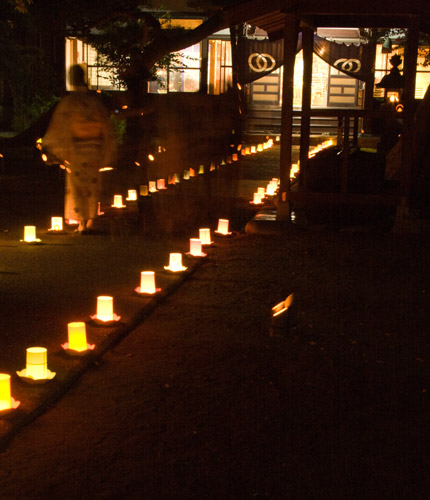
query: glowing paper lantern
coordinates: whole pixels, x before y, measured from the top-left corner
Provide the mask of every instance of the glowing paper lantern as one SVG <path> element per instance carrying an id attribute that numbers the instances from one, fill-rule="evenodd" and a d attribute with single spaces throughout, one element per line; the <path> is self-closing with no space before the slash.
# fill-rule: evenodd
<path id="1" fill-rule="evenodd" d="M 180 182 L 180 179 L 178 174 L 176 172 L 174 175 L 174 180 L 175 184 Z"/>
<path id="2" fill-rule="evenodd" d="M 115 314 L 113 310 L 113 297 L 109 296 L 97 296 L 97 314 L 89 317 L 96 322 L 100 322 L 102 324 L 107 324 L 117 322 L 122 318 Z"/>
<path id="3" fill-rule="evenodd" d="M 123 208 L 127 205 L 123 205 L 123 202 L 122 195 L 114 195 L 114 199 L 112 207 L 115 208 Z"/>
<path id="4" fill-rule="evenodd" d="M 200 239 L 195 238 L 191 238 L 190 241 L 190 250 L 188 254 L 194 257 L 204 257 L 208 254 L 202 252 L 202 243 Z"/>
<path id="5" fill-rule="evenodd" d="M 137 191 L 133 189 L 129 190 L 128 189 L 128 194 L 127 201 L 136 201 L 137 199 Z"/>
<path id="6" fill-rule="evenodd" d="M 162 290 L 160 288 L 156 288 L 155 279 L 155 275 L 154 271 L 142 271 L 141 273 L 140 286 L 135 289 L 136 292 L 140 294 L 154 294 Z"/>
<path id="7" fill-rule="evenodd" d="M 20 372 L 16 372 L 18 376 L 25 379 L 29 379 L 33 381 L 44 381 L 52 379 L 56 374 L 48 369 L 47 364 L 47 349 L 42 347 L 31 347 L 26 349 L 26 368 Z"/>
<path id="8" fill-rule="evenodd" d="M 239 154 L 236 153 L 232 154 L 232 161 L 238 161 L 238 155 Z"/>
<path id="9" fill-rule="evenodd" d="M 265 188 L 263 187 L 258 187 L 257 192 L 260 196 L 262 200 L 263 199 L 265 195 Z"/>
<path id="10" fill-rule="evenodd" d="M 148 186 L 149 184 L 149 192 L 152 193 L 153 193 L 157 191 L 156 185 L 156 181 L 149 181 Z"/>
<path id="11" fill-rule="evenodd" d="M 143 196 L 148 196 L 148 186 L 146 185 L 141 185 L 140 188 L 140 195 Z"/>
<path id="12" fill-rule="evenodd" d="M 51 217 L 51 228 L 48 230 L 53 231 L 62 231 L 63 229 L 63 218 L 61 217 Z"/>
<path id="13" fill-rule="evenodd" d="M 157 185 L 156 183 L 157 189 L 158 190 L 162 190 L 166 189 L 165 183 L 165 179 L 163 178 L 159 178 L 161 179 L 157 179 Z"/>
<path id="14" fill-rule="evenodd" d="M 200 165 L 199 168 L 198 174 L 204 174 L 204 165 Z"/>
<path id="15" fill-rule="evenodd" d="M 262 152 L 263 150 L 263 144 L 258 144 L 257 148 L 257 152 Z"/>
<path id="16" fill-rule="evenodd" d="M 218 227 L 216 231 L 215 232 L 222 235 L 229 235 L 232 233 L 230 232 L 229 231 L 229 220 L 225 219 L 219 219 L 218 223 Z"/>
<path id="17" fill-rule="evenodd" d="M 78 353 L 82 353 L 88 350 L 93 350 L 96 345 L 87 344 L 86 331 L 86 326 L 84 322 L 72 322 L 68 324 L 68 343 L 61 345 L 66 350 L 70 350 L 75 351 Z"/>
<path id="18" fill-rule="evenodd" d="M 199 237 L 202 244 L 203 245 L 210 245 L 212 244 L 210 230 L 209 228 L 202 228 L 200 229 L 199 230 Z"/>
<path id="19" fill-rule="evenodd" d="M 182 265 L 182 254 L 180 253 L 170 253 L 169 260 L 169 264 L 168 266 L 164 266 L 164 269 L 174 272 L 179 272 L 184 271 L 188 268 L 183 266 Z"/>
<path id="20" fill-rule="evenodd" d="M 183 179 L 185 180 L 189 180 L 190 178 L 190 174 L 189 170 L 184 170 Z"/>
<path id="21" fill-rule="evenodd" d="M 249 203 L 256 204 L 260 204 L 262 203 L 261 198 L 261 196 L 258 192 L 253 194 L 253 201 Z"/>
<path id="22" fill-rule="evenodd" d="M 191 177 L 195 177 L 196 173 L 195 175 L 195 170 L 192 168 L 190 168 L 189 171 L 189 176 Z"/>
<path id="23" fill-rule="evenodd" d="M 256 152 L 256 146 L 251 146 L 251 151 L 250 149 L 251 154 L 255 154 Z"/>
<path id="24" fill-rule="evenodd" d="M 20 401 L 15 401 L 13 397 L 11 397 L 10 380 L 10 375 L 8 374 L 0 373 L 0 412 L 6 410 L 15 409 L 20 405 Z"/>
<path id="25" fill-rule="evenodd" d="M 28 242 L 26 243 L 40 242 L 41 240 L 37 238 L 36 237 L 36 226 L 25 226 L 24 229 L 24 239 L 20 241 Z"/>

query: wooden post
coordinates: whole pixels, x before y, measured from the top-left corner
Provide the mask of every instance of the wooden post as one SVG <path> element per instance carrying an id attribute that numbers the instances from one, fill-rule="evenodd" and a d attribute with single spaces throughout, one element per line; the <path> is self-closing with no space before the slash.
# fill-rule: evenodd
<path id="1" fill-rule="evenodd" d="M 300 136 L 300 165 L 299 186 L 302 187 L 304 182 L 304 177 L 308 159 L 310 138 L 311 103 L 312 73 L 313 45 L 314 30 L 308 27 L 302 27 L 303 59 L 303 76 L 302 99 L 302 112 Z"/>
<path id="2" fill-rule="evenodd" d="M 289 220 L 290 215 L 289 204 L 287 197 L 290 187 L 290 175 L 292 155 L 293 112 L 294 82 L 294 68 L 299 27 L 299 18 L 292 14 L 286 14 L 284 20 L 284 50 L 283 61 L 284 73 L 282 93 L 281 126 L 280 165 L 280 195 L 277 212 L 277 220 Z"/>

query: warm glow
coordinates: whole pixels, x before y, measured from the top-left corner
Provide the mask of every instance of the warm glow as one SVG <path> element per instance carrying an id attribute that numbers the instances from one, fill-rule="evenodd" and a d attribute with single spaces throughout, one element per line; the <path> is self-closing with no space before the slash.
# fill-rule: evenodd
<path id="1" fill-rule="evenodd" d="M 260 196 L 262 200 L 263 199 L 265 195 L 265 188 L 263 187 L 258 187 L 257 192 Z"/>
<path id="2" fill-rule="evenodd" d="M 199 230 L 199 238 L 203 246 L 204 245 L 210 245 L 212 244 L 210 230 L 209 228 L 202 228 L 200 229 Z"/>
<path id="3" fill-rule="evenodd" d="M 122 195 L 114 195 L 114 198 L 112 207 L 115 208 L 123 208 L 126 206 L 122 204 L 124 203 L 123 202 Z"/>
<path id="4" fill-rule="evenodd" d="M 165 183 L 165 179 L 163 178 L 159 178 L 161 179 L 157 179 L 157 185 L 156 183 L 157 189 L 158 190 L 162 190 L 166 189 Z"/>
<path id="5" fill-rule="evenodd" d="M 97 215 L 99 215 L 99 216 L 104 214 L 104 213 L 101 208 L 101 202 L 98 202 L 97 209 Z"/>
<path id="6" fill-rule="evenodd" d="M 175 183 L 179 183 L 180 181 L 179 175 L 176 173 L 174 175 L 174 179 Z"/>
<path id="7" fill-rule="evenodd" d="M 113 304 L 113 297 L 109 296 L 97 296 L 97 310 L 96 319 L 103 321 L 114 321 Z"/>
<path id="8" fill-rule="evenodd" d="M 99 172 L 102 172 L 109 171 L 113 170 L 113 167 L 107 166 L 108 167 L 103 167 L 99 169 Z M 68 172 L 70 173 L 70 171 L 68 168 Z"/>
<path id="9" fill-rule="evenodd" d="M 200 165 L 199 168 L 199 169 L 198 173 L 200 174 L 204 174 L 204 165 Z"/>
<path id="10" fill-rule="evenodd" d="M 140 284 L 140 288 L 136 290 L 139 293 L 153 294 L 157 291 L 155 283 L 155 275 L 154 271 L 142 271 L 141 274 Z"/>
<path id="11" fill-rule="evenodd" d="M 218 223 L 218 227 L 216 231 L 215 232 L 220 234 L 227 235 L 231 234 L 229 231 L 229 220 L 225 219 L 219 219 Z"/>
<path id="12" fill-rule="evenodd" d="M 141 185 L 140 188 L 140 195 L 143 196 L 148 196 L 148 186 L 146 185 Z"/>
<path id="13" fill-rule="evenodd" d="M 261 204 L 262 202 L 261 195 L 257 192 L 253 194 L 253 199 L 252 203 L 255 204 Z"/>
<path id="14" fill-rule="evenodd" d="M 149 153 L 148 158 L 150 161 L 154 161 L 155 159 L 155 158 L 151 153 L 150 155 Z"/>
<path id="15" fill-rule="evenodd" d="M 36 238 L 36 227 L 34 226 L 25 226 L 24 229 L 24 241 L 27 242 L 35 242 L 40 241 L 40 240 Z"/>
<path id="16" fill-rule="evenodd" d="M 232 161 L 238 161 L 238 154 L 234 153 L 233 155 L 232 153 Z"/>
<path id="17" fill-rule="evenodd" d="M 72 322 L 68 324 L 68 339 L 69 343 L 68 348 L 74 350 L 81 352 L 87 350 L 86 326 L 84 322 Z"/>
<path id="18" fill-rule="evenodd" d="M 47 378 L 47 349 L 42 347 L 31 347 L 26 349 L 26 376 L 35 380 L 39 379 L 43 379 Z"/>
<path id="19" fill-rule="evenodd" d="M 185 180 L 189 180 L 190 178 L 190 174 L 189 170 L 184 170 L 183 179 Z"/>
<path id="20" fill-rule="evenodd" d="M 187 269 L 187 268 L 182 266 L 182 254 L 180 253 L 170 253 L 169 262 L 169 266 L 164 266 L 165 269 L 174 272 L 183 271 Z"/>
<path id="21" fill-rule="evenodd" d="M 252 154 L 256 153 L 256 146 L 251 146 L 250 153 L 251 151 L 251 155 Z"/>
<path id="22" fill-rule="evenodd" d="M 195 238 L 191 238 L 190 241 L 190 249 L 189 254 L 192 256 L 199 257 L 206 256 L 206 254 L 202 252 L 202 243 L 200 239 Z"/>
<path id="23" fill-rule="evenodd" d="M 51 226 L 50 230 L 53 231 L 62 231 L 63 229 L 63 218 L 61 217 L 51 217 Z"/>
<path id="24" fill-rule="evenodd" d="M 195 177 L 196 173 L 195 175 L 195 170 L 192 168 L 190 168 L 189 171 L 189 176 L 191 177 Z"/>
<path id="25" fill-rule="evenodd" d="M 48 159 L 46 154 L 44 152 L 41 156 L 42 159 L 45 163 L 47 160 Z"/>
<path id="26" fill-rule="evenodd" d="M 257 152 L 262 152 L 263 150 L 263 144 L 258 144 L 257 148 Z"/>
<path id="27" fill-rule="evenodd" d="M 250 155 L 251 153 L 251 151 L 249 147 L 246 147 L 245 149 L 245 153 L 246 155 Z"/>
<path id="28" fill-rule="evenodd" d="M 0 411 L 11 408 L 11 402 L 10 379 L 10 375 L 1 373 L 0 376 Z"/>
<path id="29" fill-rule="evenodd" d="M 153 193 L 157 191 L 156 185 L 156 181 L 149 181 L 148 186 L 149 184 L 149 192 L 152 193 Z"/>
<path id="30" fill-rule="evenodd" d="M 128 201 L 136 201 L 137 199 L 137 191 L 133 189 L 129 190 L 128 191 L 128 197 L 125 199 Z"/>

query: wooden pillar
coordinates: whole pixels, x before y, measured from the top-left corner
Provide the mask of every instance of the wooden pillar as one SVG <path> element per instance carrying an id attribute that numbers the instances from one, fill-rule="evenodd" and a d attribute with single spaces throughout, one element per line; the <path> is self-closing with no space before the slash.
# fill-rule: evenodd
<path id="1" fill-rule="evenodd" d="M 281 125 L 280 166 L 280 195 L 277 212 L 277 220 L 289 220 L 290 214 L 288 196 L 290 189 L 290 172 L 292 160 L 292 143 L 293 121 L 294 74 L 294 67 L 299 27 L 299 21 L 298 17 L 292 14 L 286 14 L 284 20 L 284 47 L 283 62 L 284 72 L 282 94 Z"/>
<path id="2" fill-rule="evenodd" d="M 417 59 L 419 40 L 419 22 L 417 16 L 411 16 L 409 20 L 407 40 L 405 51 L 404 68 L 403 72 L 404 78 L 404 85 L 403 100 L 405 108 L 405 114 L 402 137 L 402 142 L 405 147 L 402 148 L 402 163 L 401 190 L 403 197 L 403 204 L 408 204 L 407 200 L 410 194 L 411 186 L 411 178 L 412 162 L 415 156 L 413 130 L 412 124 L 413 118 L 415 87 Z"/>
<path id="3" fill-rule="evenodd" d="M 310 137 L 311 105 L 312 71 L 313 49 L 313 44 L 314 30 L 308 27 L 302 27 L 303 59 L 303 75 L 302 98 L 302 111 L 300 137 L 300 165 L 299 186 L 303 186 L 304 175 L 307 164 L 309 151 Z"/>

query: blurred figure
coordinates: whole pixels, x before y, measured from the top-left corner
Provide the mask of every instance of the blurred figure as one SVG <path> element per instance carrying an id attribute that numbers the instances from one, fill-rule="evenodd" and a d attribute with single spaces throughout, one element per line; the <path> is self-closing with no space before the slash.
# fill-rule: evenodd
<path id="1" fill-rule="evenodd" d="M 47 153 L 49 163 L 61 163 L 66 169 L 65 198 L 64 216 L 65 220 L 75 220 L 79 221 L 78 231 L 82 233 L 90 232 L 94 225 L 94 220 L 97 216 L 98 204 L 101 197 L 101 179 L 100 168 L 110 165 L 113 160 L 116 149 L 116 143 L 114 133 L 108 111 L 98 97 L 89 93 L 85 80 L 84 70 L 78 65 L 73 65 L 70 70 L 70 78 L 76 89 L 61 100 L 55 108 L 52 118 L 42 142 L 43 148 Z"/>

